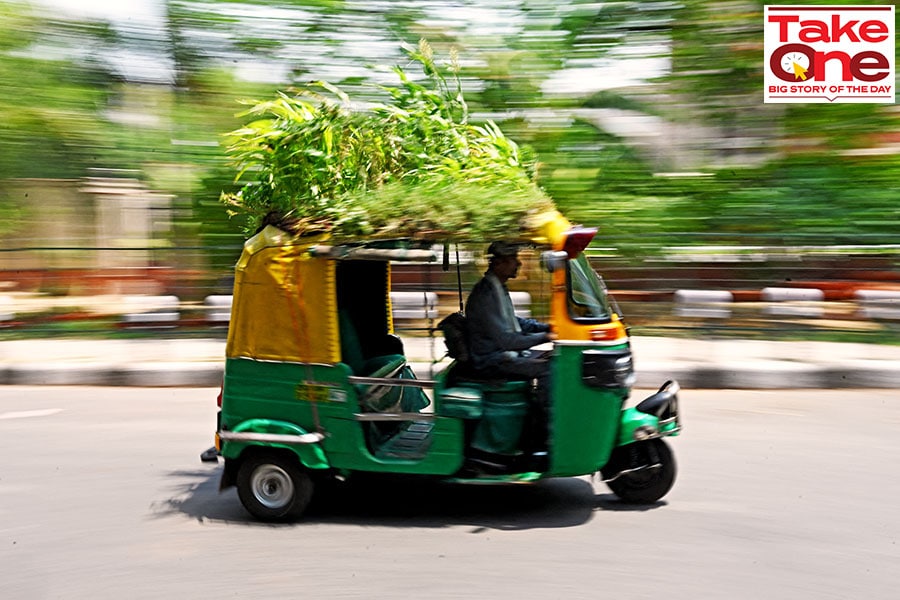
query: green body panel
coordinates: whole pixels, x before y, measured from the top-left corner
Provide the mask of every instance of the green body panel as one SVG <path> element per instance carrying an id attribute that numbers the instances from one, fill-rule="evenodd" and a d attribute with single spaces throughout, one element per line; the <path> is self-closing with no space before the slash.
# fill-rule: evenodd
<path id="1" fill-rule="evenodd" d="M 669 423 L 662 427 L 659 426 L 659 420 L 656 416 L 639 411 L 633 406 L 622 411 L 621 426 L 617 442 L 619 446 L 635 443 L 634 432 L 638 427 L 644 426 L 648 426 L 660 431 L 661 434 L 669 436 L 675 436 L 679 435 L 676 423 Z"/>
<path id="2" fill-rule="evenodd" d="M 222 429 L 230 430 L 242 422 L 252 419 L 268 419 L 291 423 L 307 431 L 318 431 L 316 417 L 321 422 L 329 418 L 346 417 L 357 411 L 355 392 L 348 383 L 350 369 L 343 364 L 321 365 L 260 361 L 248 359 L 226 359 L 222 408 Z"/>
<path id="3" fill-rule="evenodd" d="M 233 441 L 223 442 L 222 455 L 227 459 L 237 459 L 245 449 L 251 445 L 284 448 L 289 449 L 297 454 L 301 464 L 310 469 L 326 469 L 330 466 L 321 446 L 317 444 L 286 444 Z M 239 423 L 232 431 L 238 433 L 243 433 L 247 432 L 294 435 L 302 435 L 310 432 L 291 423 L 267 419 L 253 419 Z"/>
<path id="4" fill-rule="evenodd" d="M 582 351 L 597 348 L 590 344 L 583 345 L 557 345 L 551 368 L 551 467 L 547 476 L 573 476 L 596 472 L 606 464 L 618 438 L 623 404 L 628 395 L 629 390 L 621 388 L 594 388 L 586 386 L 582 381 Z M 608 349 L 623 349 L 628 346 L 623 345 Z"/>
<path id="5" fill-rule="evenodd" d="M 461 467 L 463 459 L 463 425 L 460 419 L 444 417 L 435 418 L 427 453 L 420 458 L 376 458 L 366 445 L 365 423 L 358 422 L 354 415 L 361 412 L 356 388 L 349 383 L 350 368 L 343 364 L 327 365 L 258 361 L 247 359 L 227 359 L 221 418 L 222 430 L 230 430 L 251 419 L 278 421 L 305 431 L 323 431 L 325 438 L 320 445 L 330 467 L 341 470 L 351 470 L 438 475 L 450 475 Z M 223 456 L 235 459 L 248 444 L 244 442 L 239 447 L 233 442 L 223 442 Z"/>
<path id="6" fill-rule="evenodd" d="M 358 421 L 343 419 L 331 419 L 326 424 L 327 437 L 324 444 L 327 455 L 333 467 L 344 470 L 431 475 L 449 475 L 459 470 L 463 461 L 463 428 L 461 419 L 439 417 L 433 420 L 434 426 L 431 432 L 431 441 L 426 454 L 419 459 L 381 458 L 372 455 L 366 444 L 363 429 Z"/>

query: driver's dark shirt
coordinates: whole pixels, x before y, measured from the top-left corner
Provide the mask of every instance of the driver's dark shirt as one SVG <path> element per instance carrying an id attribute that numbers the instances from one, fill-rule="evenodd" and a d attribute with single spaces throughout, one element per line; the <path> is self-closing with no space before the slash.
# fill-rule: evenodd
<path id="1" fill-rule="evenodd" d="M 465 310 L 472 364 L 477 369 L 494 367 L 517 356 L 520 351 L 550 341 L 548 325 L 535 320 L 513 316 L 514 322 L 507 316 L 511 303 L 506 286 L 500 283 L 492 273 L 487 272 L 483 278 L 474 286 L 467 301 Z M 505 299 L 499 295 L 498 290 L 502 290 L 506 295 Z M 519 332 L 514 323 L 518 324 Z"/>

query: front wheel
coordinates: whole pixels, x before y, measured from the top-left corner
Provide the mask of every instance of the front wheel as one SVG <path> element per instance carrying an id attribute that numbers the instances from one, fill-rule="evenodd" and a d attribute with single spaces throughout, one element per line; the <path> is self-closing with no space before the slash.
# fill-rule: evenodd
<path id="1" fill-rule="evenodd" d="M 674 457 L 668 445 L 660 438 L 618 447 L 614 450 L 609 462 L 602 470 L 602 474 L 609 488 L 624 501 L 632 503 L 647 504 L 655 502 L 664 496 L 673 486 L 676 473 L 676 465 Z"/>
<path id="2" fill-rule="evenodd" d="M 237 487 L 240 500 L 249 513 L 259 520 L 282 522 L 295 520 L 300 517 L 309 504 L 312 496 L 313 486 L 311 478 L 300 467 L 296 459 L 279 453 L 255 454 L 244 460 L 239 469 L 237 479 Z"/>

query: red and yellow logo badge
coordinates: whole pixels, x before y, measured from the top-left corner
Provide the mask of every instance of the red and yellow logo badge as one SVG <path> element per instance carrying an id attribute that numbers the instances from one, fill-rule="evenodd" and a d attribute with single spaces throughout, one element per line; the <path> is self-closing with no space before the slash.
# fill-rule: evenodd
<path id="1" fill-rule="evenodd" d="M 819 103 L 830 102 L 895 103 L 894 6 L 766 6 L 764 15 L 765 83 L 764 97 L 766 103 Z"/>

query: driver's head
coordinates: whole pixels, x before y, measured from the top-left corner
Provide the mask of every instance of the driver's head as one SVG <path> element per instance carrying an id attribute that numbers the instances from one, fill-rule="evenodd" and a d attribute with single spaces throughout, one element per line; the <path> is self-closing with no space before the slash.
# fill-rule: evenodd
<path id="1" fill-rule="evenodd" d="M 522 264 L 518 257 L 519 248 L 516 244 L 500 241 L 491 243 L 486 253 L 489 255 L 489 269 L 502 283 L 517 276 L 518 269 Z"/>

